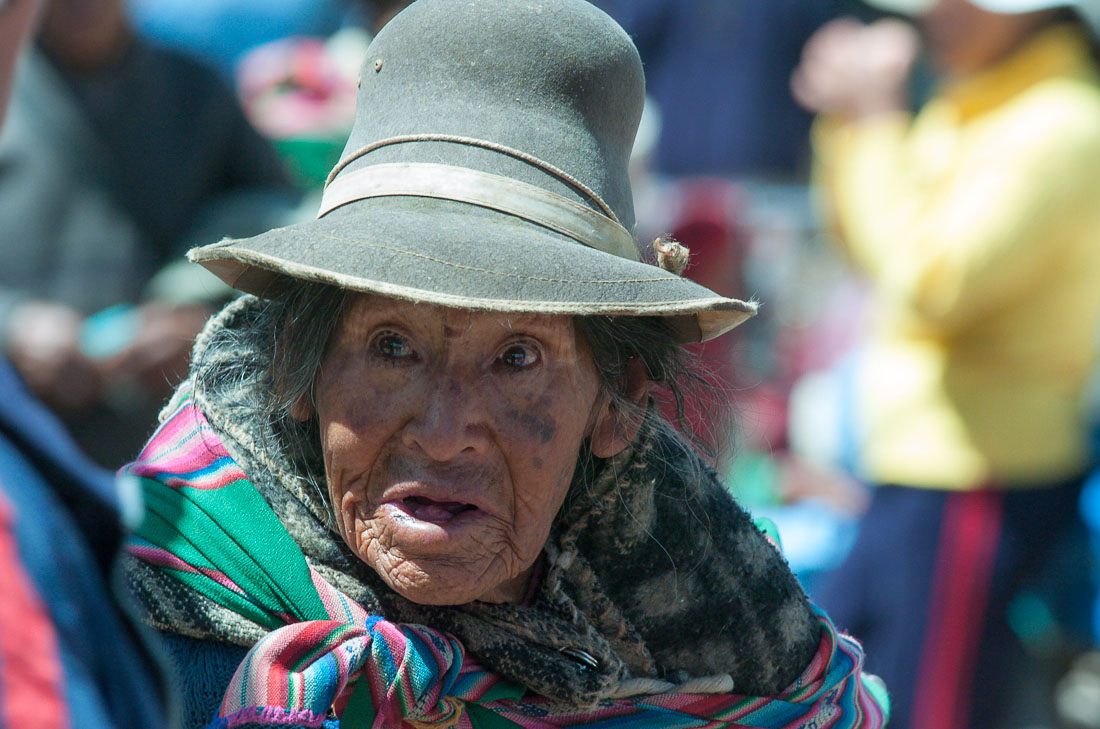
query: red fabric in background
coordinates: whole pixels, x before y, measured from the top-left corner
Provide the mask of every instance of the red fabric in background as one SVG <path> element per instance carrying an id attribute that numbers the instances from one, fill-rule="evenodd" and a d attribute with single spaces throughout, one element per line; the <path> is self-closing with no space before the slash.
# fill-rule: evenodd
<path id="1" fill-rule="evenodd" d="M 46 608 L 23 569 L 12 529 L 14 515 L 11 507 L 0 491 L 0 727 L 15 729 L 65 729 L 70 726 L 63 690 L 63 677 L 57 636 Z"/>
<path id="2" fill-rule="evenodd" d="M 742 269 L 749 237 L 742 223 L 743 196 L 741 188 L 731 181 L 718 178 L 685 179 L 677 183 L 678 210 L 668 232 L 674 239 L 691 250 L 690 261 L 684 276 L 726 297 L 745 298 Z M 699 357 L 702 370 L 709 382 L 724 392 L 737 385 L 736 347 L 739 338 L 735 332 L 692 347 Z M 714 422 L 715 413 L 690 401 L 685 411 L 685 426 L 705 442 L 713 445 L 726 437 L 730 422 Z M 667 407 L 664 415 L 670 418 L 675 414 Z"/>

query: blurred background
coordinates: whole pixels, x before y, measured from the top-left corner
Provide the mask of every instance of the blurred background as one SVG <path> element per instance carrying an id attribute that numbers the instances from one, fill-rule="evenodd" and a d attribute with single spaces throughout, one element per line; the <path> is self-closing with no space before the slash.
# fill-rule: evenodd
<path id="1" fill-rule="evenodd" d="M 729 336 L 696 349 L 713 391 L 687 410 L 688 424 L 713 455 L 717 473 L 746 507 L 777 522 L 786 556 L 810 595 L 832 612 L 832 574 L 850 562 L 879 487 L 901 485 L 950 494 L 1074 482 L 1055 528 L 972 536 L 1044 557 L 998 585 L 1004 599 L 974 593 L 958 604 L 971 619 L 972 638 L 944 627 L 939 653 L 952 656 L 950 639 L 980 641 L 983 625 L 1008 626 L 996 639 L 1019 648 L 997 678 L 996 711 L 955 697 L 947 716 L 924 708 L 944 700 L 921 667 L 929 643 L 912 638 L 901 670 L 878 664 L 869 640 L 869 669 L 909 683 L 892 726 L 1100 727 L 1100 607 L 1094 587 L 1096 549 L 1100 548 L 1100 479 L 1091 471 L 1100 452 L 1100 376 L 1086 389 L 1077 378 L 1058 391 L 1080 416 L 1072 464 L 1039 465 L 1018 483 L 993 467 L 959 483 L 917 483 L 879 473 L 866 460 L 872 425 L 861 384 L 872 379 L 892 394 L 913 386 L 866 352 L 884 338 L 971 343 L 965 327 L 935 333 L 910 312 L 885 336 L 882 318 L 920 256 L 898 252 L 908 239 L 924 212 L 880 222 L 912 202 L 930 216 L 944 190 L 928 180 L 953 178 L 966 163 L 996 172 L 972 177 L 965 189 L 992 191 L 967 209 L 991 224 L 1042 199 L 1059 221 L 1100 206 L 1100 185 L 1083 169 L 1072 204 L 1055 168 L 1025 167 L 1018 173 L 972 160 L 965 144 L 971 117 L 945 122 L 935 146 L 906 147 L 928 108 L 957 84 L 987 84 L 973 94 L 989 108 L 972 112 L 977 129 L 1033 85 L 1060 73 L 1058 50 L 1014 61 L 1049 23 L 1081 26 L 1086 48 L 1076 80 L 1096 90 L 1095 36 L 1086 21 L 1089 3 L 1016 3 L 1051 15 L 971 69 L 943 64 L 928 52 L 937 30 L 923 21 L 932 3 L 896 2 L 884 8 L 852 0 L 594 0 L 632 35 L 645 65 L 649 98 L 632 161 L 640 242 L 668 233 L 693 251 L 687 275 L 723 294 L 762 301 L 759 317 Z M 190 343 L 207 317 L 233 295 L 206 272 L 182 262 L 186 249 L 228 236 L 245 236 L 314 216 L 326 175 L 339 156 L 353 119 L 359 66 L 369 40 L 407 2 L 342 0 L 44 0 L 40 25 L 19 64 L 0 148 L 0 344 L 25 386 L 56 415 L 99 469 L 114 470 L 138 454 L 162 403 L 185 372 Z M 987 522 L 944 523 L 944 511 L 920 524 L 922 538 L 882 547 L 886 569 L 924 551 L 931 571 L 951 572 L 934 548 L 941 530 L 989 530 Z M 1073 307 L 1047 314 L 1046 329 L 1091 327 L 1073 366 L 1095 372 L 1100 306 L 1084 293 Z M 1100 136 L 1100 101 L 1068 132 L 1031 125 L 1000 141 L 1009 156 L 1038 136 Z M 862 610 L 893 588 L 888 578 L 863 576 Z M 987 680 L 976 664 L 955 657 L 954 669 L 966 685 Z M 1028 192 L 995 196 L 999 176 L 1026 179 Z M 1094 255 L 1074 264 L 1100 292 L 1100 268 Z M 920 180 L 888 202 L 875 194 L 910 176 Z M 933 590 L 918 622 L 931 621 L 943 593 Z M 981 272 L 998 261 L 988 250 L 965 263 Z M 939 461 L 935 437 L 916 460 Z M 956 210 L 940 231 L 967 226 Z M 1065 161 L 1091 159 L 1087 141 Z M 1031 271 L 1047 267 L 1012 246 Z M 1042 287 L 1068 290 L 1053 271 Z M 1100 250 L 1100 225 L 1083 234 Z M 878 627 L 839 623 L 857 635 Z M 1028 229 L 1036 241 L 1062 233 Z M 938 258 L 926 276 L 946 276 Z M 1022 286 L 1019 271 L 1003 287 Z"/>

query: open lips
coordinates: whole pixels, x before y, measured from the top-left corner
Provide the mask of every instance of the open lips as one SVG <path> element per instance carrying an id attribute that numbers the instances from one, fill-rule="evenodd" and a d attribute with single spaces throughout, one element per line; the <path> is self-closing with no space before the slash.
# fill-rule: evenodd
<path id="1" fill-rule="evenodd" d="M 465 512 L 477 510 L 476 506 L 466 503 L 451 501 L 437 501 L 421 496 L 410 496 L 401 501 L 410 515 L 422 521 L 438 523 L 447 522 Z"/>

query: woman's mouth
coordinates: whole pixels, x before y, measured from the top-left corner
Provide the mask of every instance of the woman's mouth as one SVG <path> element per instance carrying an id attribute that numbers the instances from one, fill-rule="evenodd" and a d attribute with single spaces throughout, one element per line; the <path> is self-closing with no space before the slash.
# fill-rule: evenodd
<path id="1" fill-rule="evenodd" d="M 452 501 L 438 501 L 420 496 L 411 496 L 403 499 L 401 503 L 408 514 L 419 520 L 434 523 L 445 523 L 464 513 L 477 510 L 476 506 L 467 503 Z"/>

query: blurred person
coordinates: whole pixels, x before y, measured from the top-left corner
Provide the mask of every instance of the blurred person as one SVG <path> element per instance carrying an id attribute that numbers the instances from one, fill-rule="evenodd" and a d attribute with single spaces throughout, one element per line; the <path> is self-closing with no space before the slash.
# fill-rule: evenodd
<path id="1" fill-rule="evenodd" d="M 122 535 L 122 504 L 116 494 L 111 473 L 92 464 L 77 448 L 55 416 L 30 395 L 6 360 L 0 358 L 0 729 L 50 728 L 143 729 L 165 726 L 159 663 L 147 650 L 145 640 L 112 594 L 113 563 Z"/>
<path id="2" fill-rule="evenodd" d="M 786 230 L 793 231 L 805 197 L 809 163 L 808 133 L 812 117 L 792 99 L 787 80 L 798 62 L 803 44 L 819 26 L 838 15 L 846 0 L 592 0 L 621 23 L 636 43 L 646 68 L 648 96 L 661 119 L 661 129 L 649 159 L 654 184 L 638 187 L 639 231 L 669 232 L 692 251 L 692 263 L 684 275 L 725 295 L 762 294 L 785 267 L 771 265 L 776 259 L 799 260 L 778 250 L 796 243 L 801 230 L 779 240 L 767 218 L 779 215 Z M 704 345 L 700 355 L 716 386 L 738 391 L 746 409 L 758 419 L 775 422 L 787 383 L 780 371 L 791 364 L 771 359 L 782 348 L 775 343 L 790 336 L 786 321 L 775 316 L 790 316 L 792 309 L 766 306 L 753 329 Z M 755 436 L 736 432 L 708 413 L 694 413 L 690 420 L 697 435 L 729 452 L 756 440 Z M 782 449 L 778 442 L 767 441 L 766 451 Z M 745 388 L 745 384 L 767 381 L 767 387 Z M 724 472 L 728 459 L 723 458 L 716 465 Z M 739 496 L 746 496 L 744 482 L 737 487 Z M 773 298 L 789 287 L 770 292 Z"/>
<path id="3" fill-rule="evenodd" d="M 321 191 L 329 171 L 337 162 L 354 119 L 355 100 L 359 78 L 359 63 L 370 41 L 395 14 L 412 0 L 358 0 L 349 4 L 362 23 L 349 24 L 328 37 L 298 35 L 279 39 L 256 47 L 242 56 L 236 68 L 237 91 L 249 120 L 276 148 L 296 184 L 314 198 L 312 205 L 319 204 Z"/>
<path id="4" fill-rule="evenodd" d="M 807 138 L 811 117 L 792 100 L 786 81 L 797 64 L 803 44 L 819 26 L 838 15 L 839 0 L 593 0 L 626 28 L 638 47 L 647 71 L 647 90 L 662 113 L 663 126 L 653 159 L 654 170 L 666 176 L 693 176 L 760 177 L 785 180 L 804 179 L 809 156 Z"/>
<path id="5" fill-rule="evenodd" d="M 173 49 L 217 68 L 226 79 L 231 78 L 240 59 L 254 48 L 279 39 L 298 36 L 322 36 L 336 32 L 346 20 L 348 0 L 189 0 L 128 0 L 126 4 L 127 15 L 138 33 L 156 44 Z"/>
<path id="6" fill-rule="evenodd" d="M 189 244 L 258 230 L 283 222 L 294 202 L 280 164 L 270 146 L 248 125 L 233 95 L 209 69 L 134 38 L 119 0 L 53 0 L 43 5 L 40 30 L 15 79 L 9 119 L 0 140 L 0 328 L 0 345 L 33 392 L 61 415 L 84 449 L 103 465 L 117 466 L 133 455 L 147 434 L 144 422 L 186 367 L 191 340 L 211 310 L 206 299 L 220 295 L 185 273 L 153 293 L 148 286 L 156 273 Z"/>
<path id="7" fill-rule="evenodd" d="M 412 0 L 359 0 L 365 14 L 368 18 L 368 23 L 372 37 L 376 34 L 403 9 L 411 4 Z"/>
<path id="8" fill-rule="evenodd" d="M 317 39 L 339 34 L 342 30 L 362 28 L 373 34 L 411 0 L 227 0 L 128 0 L 126 4 L 127 15 L 138 33 L 156 44 L 173 49 L 215 67 L 228 79 L 237 74 L 239 64 L 254 51 L 269 44 L 296 39 Z"/>
<path id="9" fill-rule="evenodd" d="M 130 624 L 109 596 L 105 579 L 121 535 L 119 508 L 110 474 L 87 462 L 52 415 L 29 395 L 8 363 L 0 357 L 0 726 L 4 729 L 63 729 L 70 726 L 88 729 L 142 729 L 164 725 L 156 667 L 143 652 Z M 37 7 L 37 0 L 6 0 L 0 3 L 0 119 L 2 123 L 15 61 L 32 24 Z"/>
<path id="10" fill-rule="evenodd" d="M 864 640 L 871 669 L 881 673 L 893 693 L 893 727 L 1019 727 L 1053 719 L 1048 695 L 1032 705 L 1017 699 L 1021 680 L 1041 681 L 1042 667 L 1026 655 L 1008 626 L 1008 602 L 1082 529 L 1077 512 L 1079 490 L 1091 462 L 1082 393 L 1096 360 L 1100 322 L 1100 84 L 1095 49 L 1100 3 L 1039 0 L 943 0 L 932 2 L 874 3 L 915 14 L 919 32 L 897 19 L 868 25 L 841 19 L 822 28 L 809 42 L 791 84 L 800 102 L 820 115 L 814 136 L 823 199 L 842 248 L 873 285 L 872 325 L 855 380 L 861 474 L 877 485 L 852 554 L 817 596 L 843 627 Z M 936 90 L 914 116 L 905 86 L 922 41 L 939 78 Z"/>

